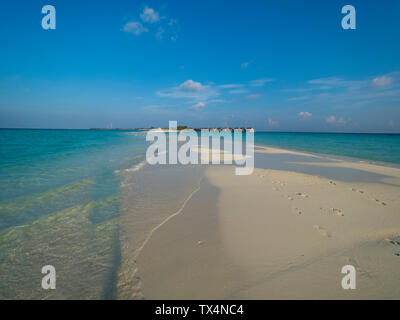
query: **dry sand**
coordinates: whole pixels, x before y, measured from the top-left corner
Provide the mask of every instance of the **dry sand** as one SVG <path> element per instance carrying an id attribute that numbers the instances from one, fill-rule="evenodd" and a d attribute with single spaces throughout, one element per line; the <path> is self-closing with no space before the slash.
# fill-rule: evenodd
<path id="1" fill-rule="evenodd" d="M 151 299 L 400 299 L 400 194 L 398 169 L 355 163 L 350 163 L 351 167 L 361 170 L 383 173 L 392 177 L 390 183 L 343 182 L 295 172 L 257 169 L 249 176 L 235 176 L 233 166 L 212 166 L 208 168 L 199 190 L 190 199 L 179 213 L 156 230 L 150 237 L 137 258 L 138 273 L 144 298 Z M 356 290 L 344 290 L 341 286 L 341 268 L 348 263 L 356 268 Z"/>

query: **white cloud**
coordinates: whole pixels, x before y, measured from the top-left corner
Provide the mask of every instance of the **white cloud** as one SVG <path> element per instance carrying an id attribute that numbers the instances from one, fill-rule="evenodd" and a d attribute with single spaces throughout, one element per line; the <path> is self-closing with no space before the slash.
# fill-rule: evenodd
<path id="1" fill-rule="evenodd" d="M 206 105 L 207 104 L 203 102 L 199 102 L 194 105 L 189 108 L 197 111 L 198 111 L 203 109 Z"/>
<path id="2" fill-rule="evenodd" d="M 275 80 L 271 78 L 266 78 L 264 79 L 260 79 L 251 81 L 251 85 L 256 87 L 260 87 L 265 85 L 265 83 L 271 82 Z"/>
<path id="3" fill-rule="evenodd" d="M 177 87 L 176 87 L 170 89 L 157 92 L 159 96 L 182 99 L 180 98 L 193 99 L 196 101 L 206 101 L 212 98 L 219 96 L 219 92 L 213 87 L 208 85 L 203 85 L 199 82 L 197 82 L 192 80 L 188 80 L 183 83 Z"/>
<path id="4" fill-rule="evenodd" d="M 144 12 L 140 14 L 142 21 L 149 23 L 155 23 L 159 21 L 160 19 L 159 15 L 158 13 L 154 11 L 154 9 L 147 7 L 145 7 L 143 11 Z"/>
<path id="5" fill-rule="evenodd" d="M 345 120 L 341 117 L 337 118 L 334 116 L 332 115 L 328 117 L 324 120 L 329 124 L 338 124 L 342 125 L 345 124 Z"/>
<path id="6" fill-rule="evenodd" d="M 193 92 L 202 90 L 204 87 L 200 82 L 196 82 L 192 80 L 187 80 L 179 86 L 180 89 L 184 91 L 191 91 Z"/>
<path id="7" fill-rule="evenodd" d="M 301 111 L 303 112 L 299 112 L 298 115 L 301 119 L 308 119 L 312 117 L 312 114 L 311 113 L 306 111 Z"/>
<path id="8" fill-rule="evenodd" d="M 246 99 L 247 100 L 257 99 L 262 96 L 260 95 L 262 94 L 251 94 L 247 96 Z"/>
<path id="9" fill-rule="evenodd" d="M 164 39 L 168 39 L 172 41 L 176 41 L 178 39 L 178 35 L 180 31 L 179 21 L 177 19 L 169 18 L 165 16 L 161 16 L 154 9 L 149 7 L 145 7 L 140 15 L 141 22 L 135 21 L 126 23 L 123 29 L 126 32 L 134 34 L 139 35 L 145 32 L 154 32 L 156 39 L 160 40 Z M 159 27 L 157 28 L 145 28 L 146 24 L 155 24 L 158 23 Z"/>
<path id="10" fill-rule="evenodd" d="M 268 124 L 271 126 L 278 126 L 279 124 L 279 122 L 274 120 L 270 117 L 268 117 Z"/>
<path id="11" fill-rule="evenodd" d="M 382 88 L 391 86 L 394 82 L 394 78 L 389 76 L 384 75 L 384 76 L 374 78 L 372 81 L 372 86 L 379 88 Z"/>
<path id="12" fill-rule="evenodd" d="M 145 32 L 148 32 L 148 29 L 143 26 L 140 22 L 129 22 L 124 25 L 123 30 L 128 33 L 133 33 L 131 34 L 139 35 Z"/>

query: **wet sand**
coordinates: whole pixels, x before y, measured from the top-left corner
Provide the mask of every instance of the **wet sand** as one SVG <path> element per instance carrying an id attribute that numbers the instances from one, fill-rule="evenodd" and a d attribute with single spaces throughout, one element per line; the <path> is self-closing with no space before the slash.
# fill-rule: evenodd
<path id="1" fill-rule="evenodd" d="M 206 171 L 199 190 L 191 197 L 179 214 L 170 219 L 153 233 L 137 257 L 138 277 L 144 299 L 400 299 L 400 259 L 400 169 L 332 159 L 317 159 L 301 155 L 274 152 L 271 156 L 282 155 L 281 165 L 296 165 L 296 171 L 257 168 L 251 176 L 235 176 L 233 166 L 210 166 Z M 348 263 L 356 268 L 356 290 L 344 290 L 341 286 L 341 268 Z M 327 178 L 322 175 L 328 172 L 319 170 L 325 167 L 330 170 Z M 314 170 L 315 174 L 309 174 L 309 170 Z"/>

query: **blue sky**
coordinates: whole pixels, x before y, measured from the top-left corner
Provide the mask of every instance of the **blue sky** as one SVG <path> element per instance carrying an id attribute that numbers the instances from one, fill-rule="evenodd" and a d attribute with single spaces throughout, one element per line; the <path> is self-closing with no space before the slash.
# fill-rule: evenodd
<path id="1" fill-rule="evenodd" d="M 2 0 L 0 6 L 0 127 L 65 128 L 107 127 L 111 122 L 114 127 L 168 126 L 168 119 L 192 126 L 254 126 L 257 130 L 276 131 L 369 132 L 400 132 L 400 1 L 375 1 L 269 1 L 265 0 L 171 1 L 35 1 Z M 350 3 L 356 8 L 357 30 L 343 30 L 341 26 L 341 7 Z M 41 26 L 41 7 L 51 3 L 56 9 L 56 30 L 44 30 Z"/>

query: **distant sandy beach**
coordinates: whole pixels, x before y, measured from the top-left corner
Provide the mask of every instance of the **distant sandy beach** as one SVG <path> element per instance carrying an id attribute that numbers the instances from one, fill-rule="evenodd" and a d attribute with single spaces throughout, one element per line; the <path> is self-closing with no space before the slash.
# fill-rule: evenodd
<path id="1" fill-rule="evenodd" d="M 233 166 L 211 166 L 206 169 L 199 185 L 181 209 L 157 227 L 135 258 L 135 279 L 139 284 L 134 294 L 128 290 L 120 290 L 119 298 L 174 299 L 400 299 L 400 293 L 400 184 L 400 169 L 352 161 L 340 160 L 273 148 L 259 147 L 256 152 L 256 168 L 251 176 L 235 176 Z M 341 268 L 345 265 L 353 265 L 357 271 L 357 290 L 344 290 L 341 286 Z M 268 163 L 274 164 L 278 161 L 288 166 L 296 164 L 295 170 L 279 170 L 265 168 Z M 303 168 L 313 170 L 314 174 L 302 173 Z M 120 275 L 119 288 L 125 287 Z"/>

